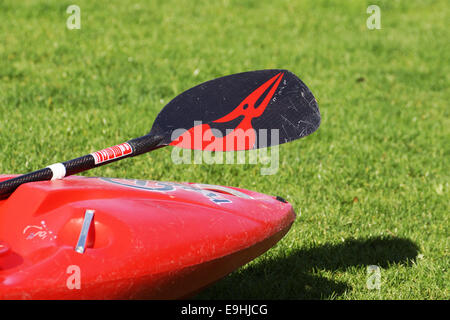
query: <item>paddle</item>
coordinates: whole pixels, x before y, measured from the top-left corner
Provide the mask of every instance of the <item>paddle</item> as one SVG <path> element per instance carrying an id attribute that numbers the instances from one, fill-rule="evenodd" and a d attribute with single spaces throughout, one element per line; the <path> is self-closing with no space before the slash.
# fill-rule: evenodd
<path id="1" fill-rule="evenodd" d="M 246 72 L 227 76 L 208 81 L 186 91 L 176 97 L 165 106 L 158 115 L 149 134 L 109 148 L 71 160 L 53 165 L 0 183 L 0 196 L 6 197 L 22 184 L 30 182 L 60 179 L 66 176 L 72 175 L 122 159 L 135 156 L 169 145 L 183 148 L 216 151 L 229 151 L 255 149 L 285 143 L 303 137 L 315 131 L 320 126 L 320 115 L 316 100 L 311 92 L 299 78 L 289 71 L 275 69 Z"/>

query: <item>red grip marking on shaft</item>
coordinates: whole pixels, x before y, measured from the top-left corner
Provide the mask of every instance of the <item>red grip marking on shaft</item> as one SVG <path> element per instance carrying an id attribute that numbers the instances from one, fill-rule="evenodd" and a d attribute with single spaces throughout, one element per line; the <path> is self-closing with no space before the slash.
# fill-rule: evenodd
<path id="1" fill-rule="evenodd" d="M 131 145 L 127 143 L 123 143 L 112 147 L 110 147 L 90 154 L 94 157 L 96 165 L 104 162 L 123 157 L 132 153 L 133 151 Z"/>

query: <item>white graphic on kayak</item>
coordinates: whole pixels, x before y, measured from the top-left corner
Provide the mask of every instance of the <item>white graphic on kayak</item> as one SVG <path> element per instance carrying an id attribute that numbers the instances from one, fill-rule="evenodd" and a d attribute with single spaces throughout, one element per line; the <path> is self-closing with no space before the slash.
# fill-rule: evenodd
<path id="1" fill-rule="evenodd" d="M 187 185 L 179 183 L 154 181 L 131 179 L 100 178 L 101 180 L 123 186 L 138 189 L 151 191 L 158 192 L 171 192 L 180 189 L 188 191 L 192 191 L 197 192 L 201 194 L 211 201 L 217 204 L 228 203 L 232 203 L 232 201 L 223 197 L 223 196 L 218 193 Z"/>
<path id="2" fill-rule="evenodd" d="M 23 232 L 24 236 L 25 234 L 26 240 L 30 240 L 36 238 L 42 239 L 43 240 L 48 238 L 49 240 L 53 240 L 57 238 L 57 236 L 53 234 L 54 233 L 50 230 L 49 230 L 44 220 L 43 221 L 42 219 L 40 227 L 39 225 L 30 225 L 24 228 Z"/>

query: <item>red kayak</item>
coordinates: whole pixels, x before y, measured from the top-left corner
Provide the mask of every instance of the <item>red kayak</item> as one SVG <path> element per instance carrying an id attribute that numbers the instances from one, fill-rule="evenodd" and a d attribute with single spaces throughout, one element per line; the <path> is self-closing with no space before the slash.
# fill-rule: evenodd
<path id="1" fill-rule="evenodd" d="M 189 297 L 265 252 L 281 239 L 288 231 L 295 218 L 292 206 L 281 198 L 237 188 L 198 184 L 74 176 L 61 180 L 36 182 L 23 184 L 8 198 L 0 201 L 0 299 L 177 299 Z M 13 177 L 0 175 L 0 182 Z"/>

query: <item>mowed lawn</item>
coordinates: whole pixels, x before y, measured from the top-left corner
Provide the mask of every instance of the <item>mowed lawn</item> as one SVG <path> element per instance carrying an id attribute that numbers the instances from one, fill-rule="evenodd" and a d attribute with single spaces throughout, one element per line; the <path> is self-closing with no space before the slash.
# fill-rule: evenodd
<path id="1" fill-rule="evenodd" d="M 357 1 L 235 0 L 213 1 L 170 0 L 152 1 L 28 1 L 0 0 L 0 173 L 23 173 L 89 153 L 142 135 L 148 132 L 159 110 L 179 93 L 204 81 L 229 74 L 258 69 L 279 68 L 291 70 L 308 85 L 317 98 L 323 122 L 317 132 L 303 139 L 280 146 L 279 172 L 269 176 L 259 174 L 264 164 L 225 165 L 189 164 L 176 165 L 171 161 L 171 148 L 164 148 L 147 155 L 121 161 L 84 173 L 84 175 L 194 182 L 235 186 L 284 197 L 295 207 L 297 218 L 290 232 L 271 250 L 199 294 L 199 299 L 449 299 L 449 102 L 450 47 L 448 25 L 450 18 L 448 1 Z M 75 3 L 81 8 L 81 30 L 68 30 L 66 7 Z M 369 30 L 366 25 L 367 6 L 377 4 L 381 11 L 381 30 Z M 380 289 L 368 289 L 371 275 L 366 271 L 369 264 L 380 267 Z"/>

